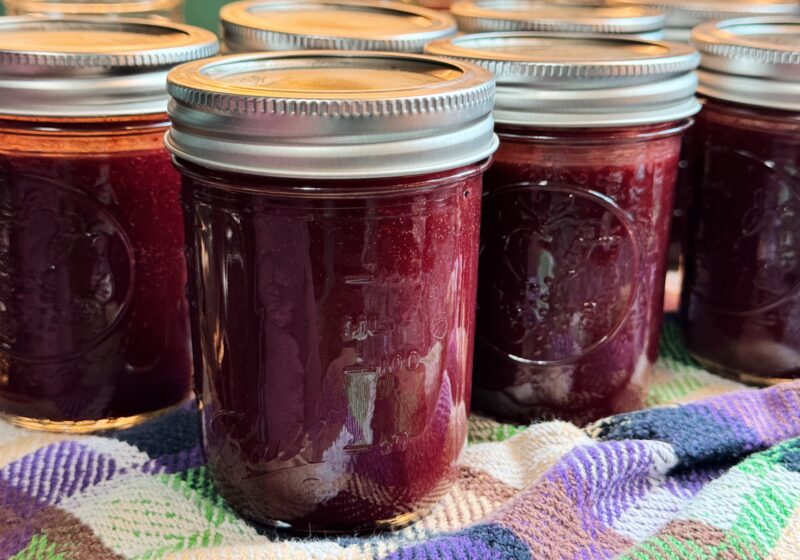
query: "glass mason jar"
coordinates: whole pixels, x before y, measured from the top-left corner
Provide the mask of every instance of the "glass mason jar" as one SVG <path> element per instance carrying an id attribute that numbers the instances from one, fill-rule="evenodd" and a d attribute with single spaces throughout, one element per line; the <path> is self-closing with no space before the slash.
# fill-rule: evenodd
<path id="1" fill-rule="evenodd" d="M 611 0 L 611 5 L 621 5 L 662 10 L 666 17 L 665 40 L 689 43 L 692 28 L 706 21 L 727 19 L 738 17 L 766 15 L 792 15 L 800 13 L 800 4 L 795 0 L 707 0 L 703 1 L 691 0 Z M 669 260 L 671 267 L 678 268 L 686 249 L 689 208 L 694 190 L 698 188 L 702 177 L 702 148 L 699 144 L 701 119 L 697 121 L 684 135 L 679 173 L 675 193 L 675 201 L 671 227 L 670 240 Z"/>
<path id="2" fill-rule="evenodd" d="M 220 12 L 222 34 L 225 50 L 232 53 L 318 49 L 335 50 L 359 50 L 421 53 L 425 44 L 433 40 L 453 36 L 457 31 L 455 22 L 449 14 L 404 3 L 379 0 L 246 0 L 225 5 Z"/>
<path id="3" fill-rule="evenodd" d="M 682 133 L 699 107 L 694 97 L 697 53 L 688 46 L 632 39 L 549 36 L 526 33 L 497 33 L 466 36 L 430 44 L 427 52 L 468 60 L 495 68 L 498 84 L 495 116 L 501 144 L 485 180 L 479 282 L 477 338 L 473 402 L 476 409 L 506 419 L 521 420 L 560 418 L 583 424 L 604 416 L 641 408 L 657 351 L 661 321 L 668 230 Z"/>
<path id="4" fill-rule="evenodd" d="M 8 420 L 32 428 L 72 431 L 128 426 L 188 398 L 191 376 L 182 217 L 179 200 L 180 177 L 170 166 L 169 154 L 162 145 L 167 126 L 165 77 L 170 65 L 217 53 L 218 43 L 211 33 L 185 26 L 112 21 L 0 17 L 0 290 L 0 413 Z"/>
<path id="5" fill-rule="evenodd" d="M 202 421 L 205 451 L 212 476 L 221 494 L 245 516 L 255 521 L 307 531 L 397 526 L 410 521 L 432 506 L 454 482 L 467 434 L 472 363 L 482 174 L 497 144 L 491 114 L 495 86 L 490 73 L 474 66 L 422 56 L 348 51 L 297 52 L 225 57 L 217 61 L 183 66 L 169 74 L 173 128 L 166 140 L 183 175 L 196 370 L 202 378 Z"/>
<path id="6" fill-rule="evenodd" d="M 665 18 L 661 11 L 647 8 L 586 5 L 589 0 L 574 0 L 575 3 L 532 0 L 461 0 L 452 4 L 450 10 L 458 25 L 459 30 L 466 33 L 524 31 L 553 32 L 583 34 L 604 34 L 656 39 L 663 37 Z"/>
<path id="7" fill-rule="evenodd" d="M 53 17 L 82 17 L 86 16 L 112 18 L 131 18 L 158 19 L 176 22 L 182 22 L 184 18 L 184 0 L 58 0 L 4 0 L 4 4 L 7 15 L 43 15 Z"/>
<path id="8" fill-rule="evenodd" d="M 692 39 L 704 55 L 700 75 L 700 90 L 707 99 L 701 117 L 704 173 L 694 198 L 684 290 L 683 311 L 687 340 L 692 353 L 705 367 L 748 383 L 767 384 L 800 377 L 800 270 L 800 190 L 797 178 L 800 156 L 800 81 L 796 78 L 800 57 L 800 17 L 739 18 L 699 26 Z"/>

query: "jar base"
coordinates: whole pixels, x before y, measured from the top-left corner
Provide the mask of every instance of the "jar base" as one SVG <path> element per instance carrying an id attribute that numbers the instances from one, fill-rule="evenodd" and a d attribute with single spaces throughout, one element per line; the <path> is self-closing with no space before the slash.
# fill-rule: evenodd
<path id="1" fill-rule="evenodd" d="M 187 398 L 177 404 L 164 408 L 136 415 L 94 420 L 66 421 L 57 421 L 19 416 L 0 412 L 1 419 L 15 426 L 31 430 L 55 433 L 83 434 L 88 433 L 111 430 L 127 429 L 164 415 L 184 406 L 191 400 Z"/>
<path id="2" fill-rule="evenodd" d="M 721 376 L 747 385 L 763 387 L 773 386 L 778 384 L 797 380 L 797 377 L 785 377 L 785 378 L 754 374 L 742 371 L 737 369 L 722 365 L 712 360 L 703 357 L 693 351 L 689 350 L 691 357 L 700 364 L 702 368 L 713 373 Z"/>
<path id="3" fill-rule="evenodd" d="M 312 523 L 307 523 L 288 522 L 276 520 L 258 520 L 245 515 L 252 522 L 292 534 L 337 535 L 351 535 L 368 532 L 394 531 L 404 528 L 429 514 L 433 508 L 429 507 L 418 511 L 402 514 L 391 518 L 360 525 L 356 525 L 350 528 L 333 528 L 329 526 Z"/>

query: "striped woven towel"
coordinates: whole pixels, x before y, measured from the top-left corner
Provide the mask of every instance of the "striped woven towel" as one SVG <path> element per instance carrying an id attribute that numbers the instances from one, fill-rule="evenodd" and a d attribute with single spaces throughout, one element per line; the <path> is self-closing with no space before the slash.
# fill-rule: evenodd
<path id="1" fill-rule="evenodd" d="M 557 421 L 520 428 L 475 418 L 460 480 L 453 490 L 430 515 L 402 531 L 359 537 L 303 538 L 283 535 L 250 525 L 236 516 L 213 490 L 200 451 L 194 410 L 185 409 L 124 432 L 99 436 L 71 436 L 31 433 L 0 423 L 0 558 L 31 559 L 174 558 L 255 558 L 538 559 L 630 558 L 635 559 L 716 558 L 800 558 L 800 392 L 800 383 L 760 391 L 748 390 L 699 370 L 686 355 L 675 327 L 667 325 L 650 405 L 672 405 L 606 419 L 584 430 Z"/>

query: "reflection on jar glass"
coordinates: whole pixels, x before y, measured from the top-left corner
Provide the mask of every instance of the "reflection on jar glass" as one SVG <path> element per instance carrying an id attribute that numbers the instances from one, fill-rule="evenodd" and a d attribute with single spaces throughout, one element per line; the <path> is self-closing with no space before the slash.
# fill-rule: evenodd
<path id="1" fill-rule="evenodd" d="M 38 429 L 80 431 L 131 425 L 185 400 L 189 396 L 191 375 L 182 216 L 179 201 L 180 179 L 162 142 L 167 127 L 165 77 L 171 64 L 214 54 L 219 46 L 212 33 L 184 26 L 21 17 L 0 19 L 0 183 L 0 377 L 0 412 L 11 422 Z M 121 57 L 101 71 L 87 76 L 85 66 Z M 125 73 L 140 86 L 135 91 L 120 83 L 117 75 Z M 55 84 L 44 93 L 30 76 Z M 12 64 L 27 52 L 37 53 L 24 65 Z M 154 66 L 152 61 L 155 54 L 164 57 Z"/>
<path id="2" fill-rule="evenodd" d="M 350 530 L 365 527 L 396 527 L 415 519 L 434 505 L 453 484 L 466 441 L 471 381 L 482 175 L 496 144 L 491 116 L 494 88 L 490 73 L 475 67 L 422 56 L 318 51 L 226 57 L 216 62 L 182 67 L 170 74 L 174 128 L 167 141 L 184 176 L 183 194 L 190 259 L 190 288 L 196 369 L 203 382 L 201 395 L 205 453 L 217 489 L 242 515 L 263 523 L 305 530 Z M 201 101 L 208 90 L 232 103 L 218 115 Z M 241 94 L 254 95 L 266 111 L 238 113 Z"/>
<path id="3" fill-rule="evenodd" d="M 667 237 L 682 133 L 698 107 L 694 96 L 697 55 L 690 47 L 631 39 L 562 37 L 521 33 L 493 33 L 437 42 L 427 48 L 431 53 L 455 56 L 495 67 L 498 81 L 497 103 L 494 112 L 501 144 L 485 180 L 481 240 L 475 373 L 473 399 L 476 409 L 502 418 L 520 421 L 560 418 L 582 424 L 607 415 L 641 408 L 656 355 L 661 323 Z M 637 68 L 634 74 L 618 71 L 626 65 Z"/>
<path id="4" fill-rule="evenodd" d="M 5 9 L 7 15 L 43 15 L 53 17 L 81 17 L 86 16 L 112 19 L 123 18 L 138 18 L 164 20 L 181 23 L 184 19 L 184 0 L 89 0 L 85 1 L 75 0 L 3 0 Z"/>
<path id="5" fill-rule="evenodd" d="M 704 177 L 695 194 L 683 302 L 683 312 L 689 349 L 705 367 L 747 382 L 766 384 L 800 376 L 800 258 L 797 251 L 800 229 L 800 190 L 797 177 L 800 164 L 800 106 L 797 102 L 798 82 L 792 82 L 784 66 L 790 52 L 797 53 L 800 42 L 800 18 L 748 18 L 700 26 L 693 39 L 705 54 L 700 76 L 702 92 L 708 97 L 700 118 Z M 748 59 L 749 43 L 758 40 L 765 55 L 757 60 Z M 713 55 L 721 45 L 730 46 L 725 57 Z M 754 37 L 752 29 L 765 33 Z M 763 79 L 770 74 L 776 79 Z"/>

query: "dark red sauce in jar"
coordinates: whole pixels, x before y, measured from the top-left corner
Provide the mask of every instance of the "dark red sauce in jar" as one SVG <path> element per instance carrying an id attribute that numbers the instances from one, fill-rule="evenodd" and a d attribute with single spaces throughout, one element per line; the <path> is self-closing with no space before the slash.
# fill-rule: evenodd
<path id="1" fill-rule="evenodd" d="M 221 358 L 199 357 L 206 365 L 203 401 L 205 440 L 210 466 L 221 492 L 250 518 L 286 520 L 298 525 L 356 526 L 429 508 L 453 482 L 466 435 L 471 370 L 482 166 L 475 166 L 435 175 L 365 182 L 303 182 L 229 175 L 208 179 L 200 169 L 186 169 L 187 221 L 195 257 L 207 262 L 208 270 L 198 271 L 191 301 L 205 313 L 196 325 L 200 351 L 223 347 Z M 316 190 L 313 199 L 297 195 L 303 188 Z M 221 327 L 225 339 L 216 342 Z"/>
<path id="2" fill-rule="evenodd" d="M 10 421 L 32 428 L 73 431 L 129 426 L 188 398 L 190 390 L 191 360 L 179 175 L 173 168 L 162 139 L 167 127 L 165 77 L 170 61 L 191 60 L 217 51 L 217 43 L 212 34 L 186 27 L 157 24 L 11 18 L 0 22 L 0 73 L 5 79 L 0 104 L 0 373 L 0 413 Z M 85 66 L 101 55 L 107 67 L 86 78 Z M 44 94 L 34 85 L 38 79 L 54 80 L 60 87 Z M 120 85 L 119 75 L 129 72 L 139 89 Z M 161 53 L 163 61 L 154 67 L 147 57 Z M 22 55 L 29 50 L 41 53 L 27 59 Z M 108 53 L 101 50 L 112 40 L 115 46 Z M 115 59 L 134 49 L 138 54 Z"/>
<path id="3" fill-rule="evenodd" d="M 707 99 L 700 117 L 704 174 L 694 197 L 682 310 L 688 345 L 697 359 L 707 368 L 746 382 L 765 384 L 800 377 L 800 258 L 797 250 L 800 237 L 800 191 L 797 176 L 800 156 L 800 83 L 786 69 L 787 60 L 796 60 L 800 50 L 800 17 L 741 18 L 701 25 L 692 38 L 704 54 L 699 86 Z M 725 57 L 714 55 L 724 46 Z M 756 56 L 750 47 L 757 47 L 761 53 Z"/>
<path id="4" fill-rule="evenodd" d="M 470 35 L 432 44 L 429 51 L 497 66 L 498 96 L 495 114 L 501 145 L 485 178 L 481 241 L 475 371 L 473 399 L 475 409 L 512 421 L 559 418 L 582 424 L 609 415 L 642 407 L 659 340 L 669 224 L 682 134 L 697 108 L 691 71 L 697 63 L 696 53 L 688 47 L 638 40 L 541 36 L 523 33 Z M 623 111 L 618 104 L 631 77 L 617 68 L 626 64 L 639 66 L 638 87 Z M 672 103 L 660 106 L 657 97 L 670 91 Z M 666 59 L 676 66 L 664 75 L 659 69 Z"/>
<path id="5" fill-rule="evenodd" d="M 742 372 L 764 372 L 765 377 L 800 377 L 800 306 L 799 302 L 800 260 L 796 255 L 796 242 L 800 235 L 800 196 L 793 170 L 800 166 L 800 113 L 754 109 L 710 100 L 701 117 L 705 130 L 704 141 L 708 149 L 705 158 L 706 179 L 702 183 L 696 199 L 697 222 L 689 253 L 690 273 L 687 278 L 686 320 L 689 343 L 701 361 L 715 370 L 723 367 Z"/>
<path id="6" fill-rule="evenodd" d="M 685 43 L 689 42 L 692 29 L 696 26 L 707 21 L 762 15 L 779 15 L 790 16 L 800 13 L 800 4 L 794 0 L 712 0 L 708 1 L 680 0 L 611 0 L 612 5 L 653 8 L 662 11 L 667 18 L 663 36 L 666 40 Z M 703 170 L 702 148 L 699 144 L 702 133 L 698 128 L 702 124 L 698 121 L 684 133 L 680 167 L 676 184 L 674 209 L 671 227 L 669 253 L 669 267 L 679 271 L 679 277 L 683 276 L 683 260 L 686 250 L 689 211 L 694 191 L 699 188 Z"/>
<path id="7" fill-rule="evenodd" d="M 179 178 L 161 141 L 166 128 L 163 118 L 150 123 L 126 123 L 129 130 L 121 134 L 114 124 L 91 123 L 80 130 L 54 130 L 54 122 L 27 123 L 0 121 L 0 193 L 1 227 L 0 270 L 8 272 L 0 277 L 0 342 L 7 370 L 0 388 L 0 408 L 6 415 L 54 421 L 83 421 L 132 416 L 171 406 L 186 398 L 189 388 L 190 359 L 183 248 L 183 224 L 179 203 Z M 43 142 L 59 145 L 60 153 L 42 153 L 39 148 Z M 85 148 L 88 152 L 73 152 L 74 148 Z M 101 142 L 89 133 L 101 134 Z"/>
<path id="8" fill-rule="evenodd" d="M 302 530 L 345 530 L 402 525 L 429 509 L 453 484 L 466 440 L 471 380 L 482 177 L 488 155 L 497 147 L 490 113 L 494 91 L 490 74 L 478 68 L 420 56 L 321 52 L 227 57 L 217 62 L 183 67 L 170 74 L 175 128 L 167 140 L 184 175 L 184 203 L 192 269 L 190 280 L 196 367 L 200 380 L 205 455 L 218 490 L 240 513 L 255 521 Z M 234 98 L 243 93 L 259 97 L 273 112 L 242 117 L 235 108 L 204 128 L 190 127 L 202 109 L 192 88 Z M 237 129 L 248 141 L 220 155 L 215 143 Z M 330 121 L 330 113 L 346 110 L 353 122 Z M 304 161 L 291 161 L 291 153 L 302 138 Z M 226 77 L 213 85 L 194 81 L 197 75 Z M 338 135 L 361 138 L 360 153 Z M 413 108 L 419 101 L 432 109 L 425 117 Z M 233 162 L 250 169 L 247 174 L 226 169 Z M 299 104 L 293 96 L 313 97 L 314 105 Z M 385 104 L 378 113 L 370 105 L 382 97 Z M 254 144 L 265 147 L 255 158 L 249 150 Z M 454 135 L 444 143 L 441 134 Z"/>
<path id="9" fill-rule="evenodd" d="M 662 314 L 665 255 L 680 139 L 685 123 L 620 128 L 536 131 L 497 127 L 502 144 L 486 177 L 482 238 L 476 373 L 476 406 L 509 418 L 566 418 L 581 422 L 642 406 L 651 366 L 656 359 Z"/>

